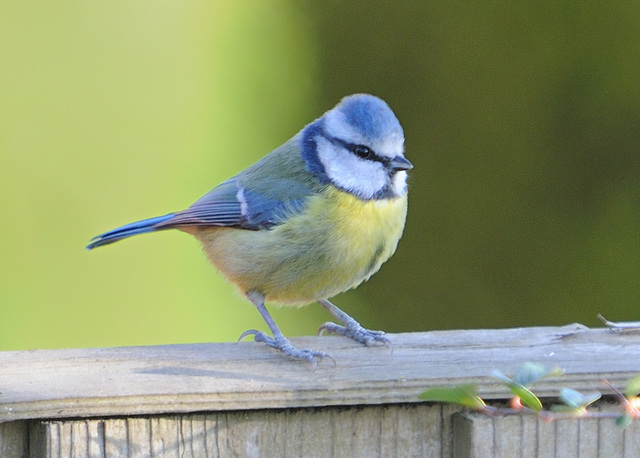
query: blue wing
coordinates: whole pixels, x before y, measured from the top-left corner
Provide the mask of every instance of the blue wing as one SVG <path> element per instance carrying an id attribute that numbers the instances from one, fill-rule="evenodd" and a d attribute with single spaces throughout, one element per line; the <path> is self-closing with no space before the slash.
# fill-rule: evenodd
<path id="1" fill-rule="evenodd" d="M 242 213 L 241 204 L 238 200 L 238 187 L 235 177 L 217 186 L 187 209 L 177 213 L 170 219 L 164 221 L 159 224 L 159 228 L 164 228 L 187 225 L 203 226 L 207 225 L 224 226 L 236 226 L 240 225 L 242 218 Z"/>
<path id="2" fill-rule="evenodd" d="M 304 209 L 307 197 L 319 190 L 323 186 L 306 170 L 303 160 L 291 149 L 296 147 L 295 138 L 277 149 L 257 163 L 221 184 L 202 197 L 186 210 L 129 224 L 100 235 L 92 239 L 87 249 L 115 242 L 130 236 L 166 229 L 193 226 L 205 226 L 232 227 L 248 230 L 258 230 L 271 228 Z"/>
<path id="3" fill-rule="evenodd" d="M 297 136 L 255 164 L 221 184 L 202 197 L 186 210 L 176 213 L 174 217 L 158 224 L 158 228 L 181 226 L 222 226 L 253 230 L 267 229 L 279 224 L 288 217 L 303 210 L 308 196 L 318 191 L 322 185 L 306 169 L 305 164 L 298 152 L 298 140 Z"/>
<path id="4" fill-rule="evenodd" d="M 262 180 L 259 189 L 252 187 L 244 187 L 239 177 L 234 177 L 215 188 L 197 201 L 187 209 L 177 213 L 171 218 L 157 224 L 158 229 L 168 227 L 185 226 L 222 226 L 253 230 L 267 229 L 280 223 L 288 217 L 304 209 L 305 198 L 309 193 L 309 189 L 293 179 L 282 179 Z"/>

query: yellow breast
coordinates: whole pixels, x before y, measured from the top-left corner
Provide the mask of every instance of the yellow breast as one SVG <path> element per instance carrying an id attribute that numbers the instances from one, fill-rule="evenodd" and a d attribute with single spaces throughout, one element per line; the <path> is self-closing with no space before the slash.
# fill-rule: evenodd
<path id="1" fill-rule="evenodd" d="M 268 230 L 251 231 L 228 228 L 204 229 L 196 234 L 213 264 L 244 293 L 251 291 L 260 291 L 270 301 L 289 304 L 304 304 L 323 298 L 328 298 L 354 287 L 370 277 L 394 253 L 404 227 L 407 208 L 407 197 L 365 201 L 329 186 L 324 193 L 311 197 L 305 211 L 294 216 L 284 223 Z"/>

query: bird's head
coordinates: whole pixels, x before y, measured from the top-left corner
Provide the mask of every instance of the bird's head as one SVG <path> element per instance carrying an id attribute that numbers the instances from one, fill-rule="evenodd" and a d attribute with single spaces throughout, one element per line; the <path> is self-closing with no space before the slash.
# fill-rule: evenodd
<path id="1" fill-rule="evenodd" d="M 357 94 L 343 98 L 338 105 L 304 128 L 302 132 L 302 154 L 309 170 L 313 173 L 324 183 L 329 183 L 364 200 L 389 198 L 402 196 L 406 191 L 407 170 L 412 169 L 412 165 L 404 156 L 404 136 L 402 127 L 395 115 L 384 101 L 374 96 L 365 94 Z"/>

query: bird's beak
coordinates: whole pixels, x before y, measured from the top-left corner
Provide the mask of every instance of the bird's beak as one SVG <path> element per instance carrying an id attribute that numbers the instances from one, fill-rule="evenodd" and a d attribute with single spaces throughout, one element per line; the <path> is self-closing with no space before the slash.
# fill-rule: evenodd
<path id="1" fill-rule="evenodd" d="M 413 168 L 413 166 L 411 162 L 402 156 L 397 156 L 391 160 L 389 164 L 389 166 L 392 170 L 396 171 L 405 170 L 409 170 Z"/>

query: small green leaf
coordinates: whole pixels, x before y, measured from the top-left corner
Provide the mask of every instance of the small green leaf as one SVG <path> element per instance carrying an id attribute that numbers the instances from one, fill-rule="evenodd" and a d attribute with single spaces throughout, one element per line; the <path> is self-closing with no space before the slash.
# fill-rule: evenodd
<path id="1" fill-rule="evenodd" d="M 521 365 L 516 372 L 514 376 L 514 382 L 524 386 L 530 386 L 538 380 L 548 374 L 549 370 L 545 368 L 542 364 L 536 363 L 528 362 Z"/>
<path id="2" fill-rule="evenodd" d="M 543 377 L 551 375 L 557 376 L 563 374 L 563 370 L 557 366 L 549 370 L 541 364 L 537 363 L 528 362 L 521 365 L 517 370 L 515 375 L 512 379 L 496 368 L 492 372 L 493 376 L 508 385 L 515 384 L 526 387 L 529 387 Z"/>
<path id="3" fill-rule="evenodd" d="M 551 375 L 562 375 L 563 372 L 561 368 L 556 367 L 548 369 L 543 364 L 528 362 L 521 365 L 516 372 L 514 378 L 514 382 L 518 383 L 524 386 L 529 387 L 542 378 Z"/>
<path id="4" fill-rule="evenodd" d="M 636 396 L 640 393 L 640 375 L 639 375 L 632 378 L 627 385 L 625 391 L 625 395 L 628 399 L 632 398 Z"/>
<path id="5" fill-rule="evenodd" d="M 498 369 L 493 369 L 492 375 L 506 384 L 513 393 L 518 397 L 519 397 L 522 405 L 535 411 L 539 411 L 542 410 L 542 404 L 538 397 L 531 392 L 527 387 L 511 379 Z"/>
<path id="6" fill-rule="evenodd" d="M 501 371 L 497 369 L 492 370 L 492 375 L 496 378 L 507 384 L 509 384 L 513 383 L 513 380 L 512 380 Z"/>
<path id="7" fill-rule="evenodd" d="M 602 395 L 598 392 L 593 392 L 584 395 L 583 402 L 582 406 L 586 408 L 586 407 L 600 399 Z"/>
<path id="8" fill-rule="evenodd" d="M 630 425 L 633 421 L 633 417 L 627 413 L 623 413 L 623 414 L 618 417 L 617 416 L 616 422 L 615 422 L 617 426 L 623 429 Z"/>
<path id="9" fill-rule="evenodd" d="M 562 388 L 560 395 L 560 399 L 568 406 L 572 408 L 577 408 L 581 406 L 582 402 L 582 395 L 581 393 L 569 388 Z"/>
<path id="10" fill-rule="evenodd" d="M 522 385 L 514 383 L 510 383 L 509 387 L 514 394 L 520 398 L 522 405 L 537 412 L 541 411 L 543 407 L 541 402 L 539 398 L 526 387 Z"/>
<path id="11" fill-rule="evenodd" d="M 578 409 L 586 409 L 586 407 L 601 398 L 601 393 L 597 392 L 583 394 L 575 390 L 568 388 L 563 388 L 560 394 L 560 398 L 565 404 L 571 408 Z"/>
<path id="12" fill-rule="evenodd" d="M 477 385 L 469 384 L 448 388 L 433 388 L 426 391 L 419 395 L 419 398 L 428 401 L 443 402 L 456 404 L 471 408 L 478 410 L 484 409 L 486 405 L 484 401 L 477 395 Z"/>

